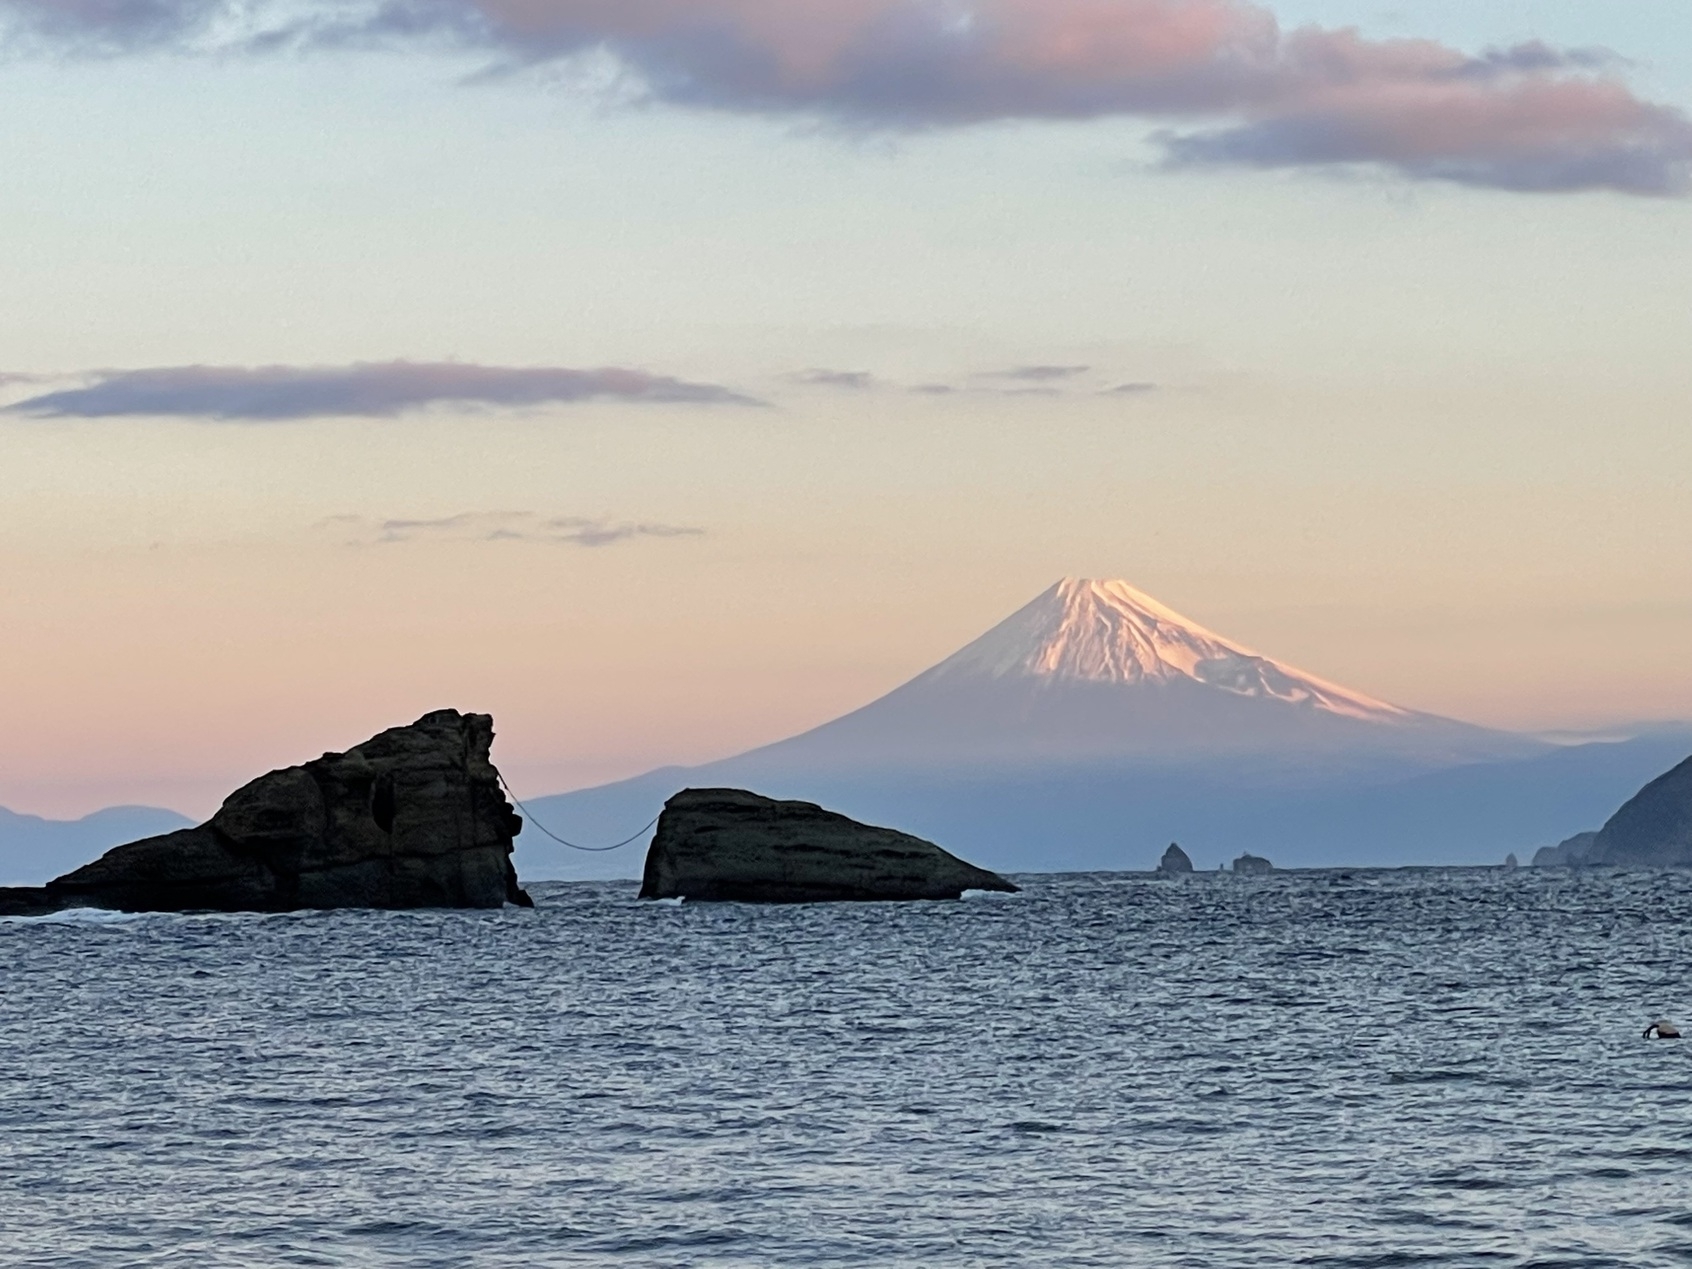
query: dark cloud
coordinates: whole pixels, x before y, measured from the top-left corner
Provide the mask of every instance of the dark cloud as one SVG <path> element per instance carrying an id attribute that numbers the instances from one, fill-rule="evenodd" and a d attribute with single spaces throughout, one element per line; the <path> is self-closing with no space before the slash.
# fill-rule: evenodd
<path id="1" fill-rule="evenodd" d="M 1384 163 L 1409 177 L 1532 193 L 1607 189 L 1643 195 L 1678 196 L 1687 192 L 1692 160 L 1692 123 L 1676 111 L 1635 102 L 1619 85 L 1570 81 L 1517 87 L 1519 114 L 1488 117 L 1460 94 L 1408 91 L 1369 102 L 1347 94 L 1300 112 L 1201 134 L 1162 136 L 1169 166 L 1243 166 L 1297 168 Z M 1585 121 L 1558 128 L 1557 120 L 1581 120 Z"/>
<path id="2" fill-rule="evenodd" d="M 531 512 L 467 512 L 444 517 L 376 519 L 351 515 L 331 517 L 318 527 L 338 533 L 349 545 L 376 545 L 419 541 L 500 542 L 507 541 L 576 546 L 594 548 L 639 538 L 670 538 L 703 536 L 704 530 L 694 527 L 578 516 L 545 516 Z"/>
<path id="3" fill-rule="evenodd" d="M 1092 367 L 1085 365 L 1042 365 L 1036 364 L 980 373 L 978 377 L 1044 384 L 1071 380 L 1090 371 Z"/>
<path id="4" fill-rule="evenodd" d="M 385 417 L 437 404 L 514 407 L 602 400 L 648 403 L 757 404 L 751 399 L 719 385 L 690 382 L 630 369 L 515 368 L 464 364 L 395 361 L 344 366 L 182 367 L 100 372 L 91 385 L 40 394 L 5 407 L 9 412 L 49 417 L 181 416 L 224 420 L 277 421 L 329 416 Z"/>
<path id="5" fill-rule="evenodd" d="M 880 386 L 876 377 L 869 371 L 847 371 L 813 368 L 793 373 L 788 376 L 792 381 L 810 386 L 817 386 L 851 390 L 867 390 Z"/>
<path id="6" fill-rule="evenodd" d="M 1101 391 L 1101 395 L 1122 396 L 1135 396 L 1148 394 L 1158 391 L 1160 385 L 1152 382 L 1124 382 Z"/>
<path id="7" fill-rule="evenodd" d="M 1542 41 L 1528 41 L 1511 47 L 1489 49 L 1478 57 L 1472 58 L 1454 71 L 1455 77 L 1483 77 L 1562 70 L 1616 70 L 1628 64 L 1613 51 L 1600 48 L 1559 49 Z"/>
<path id="8" fill-rule="evenodd" d="M 35 43 L 94 53 L 119 53 L 190 44 L 237 11 L 233 0 L 0 0 L 0 17 L 7 17 L 13 43 Z"/>
<path id="9" fill-rule="evenodd" d="M 1603 49 L 1561 49 L 1536 41 L 1473 55 L 1429 39 L 1368 39 L 1352 28 L 1282 27 L 1269 7 L 1248 0 L 0 0 L 18 28 L 65 43 L 120 48 L 461 47 L 484 51 L 508 69 L 598 54 L 615 60 L 652 100 L 694 107 L 823 119 L 859 127 L 934 128 L 1004 120 L 1169 119 L 1180 124 L 1158 138 L 1171 165 L 1374 166 L 1408 176 L 1519 191 L 1611 190 L 1644 195 L 1683 194 L 1692 173 L 1692 121 L 1679 111 L 1639 98 L 1617 76 L 1625 64 Z"/>

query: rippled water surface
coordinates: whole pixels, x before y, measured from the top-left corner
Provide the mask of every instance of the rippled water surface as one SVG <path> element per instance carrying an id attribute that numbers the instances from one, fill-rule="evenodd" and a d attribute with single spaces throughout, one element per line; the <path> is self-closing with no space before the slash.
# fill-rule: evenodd
<path id="1" fill-rule="evenodd" d="M 78 917 L 0 923 L 0 1263 L 19 1266 L 1103 1266 L 1684 1265 L 1692 1262 L 1692 1042 L 1643 1042 L 1639 1031 L 1658 1012 L 1692 1023 L 1692 877 L 1643 874 L 1556 875 L 1473 871 L 1280 874 L 1269 878 L 1034 877 L 1023 894 L 946 903 L 780 907 L 640 904 L 627 884 L 541 885 L 535 912 Z"/>

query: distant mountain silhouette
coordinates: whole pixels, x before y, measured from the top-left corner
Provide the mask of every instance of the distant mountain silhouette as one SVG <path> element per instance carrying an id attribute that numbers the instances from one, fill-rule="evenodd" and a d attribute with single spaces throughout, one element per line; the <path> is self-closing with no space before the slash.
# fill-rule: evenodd
<path id="1" fill-rule="evenodd" d="M 1286 866 L 1491 862 L 1567 835 L 1637 786 L 1688 734 L 1669 731 L 1619 744 L 1561 746 L 1403 708 L 1315 676 L 1222 637 L 1120 581 L 1066 579 L 946 660 L 863 708 L 787 740 L 697 768 L 667 768 L 611 785 L 529 801 L 536 819 L 566 838 L 613 841 L 652 817 L 667 796 L 686 786 L 744 786 L 775 797 L 804 799 L 929 838 L 998 870 L 1151 869 L 1168 840 L 1180 840 L 1202 868 L 1250 849 Z M 632 876 L 639 868 L 640 844 L 611 856 L 579 856 L 532 832 L 520 837 L 516 860 L 523 876 Z"/>
<path id="2" fill-rule="evenodd" d="M 62 821 L 15 813 L 0 807 L 0 886 L 35 886 L 92 860 L 113 846 L 190 826 L 194 821 L 171 810 L 140 806 L 118 806 L 99 811 L 77 820 Z"/>

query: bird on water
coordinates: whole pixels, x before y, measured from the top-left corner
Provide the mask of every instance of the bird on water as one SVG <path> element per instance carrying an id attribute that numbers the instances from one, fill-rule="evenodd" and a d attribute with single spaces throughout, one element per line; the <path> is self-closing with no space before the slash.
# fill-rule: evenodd
<path id="1" fill-rule="evenodd" d="M 1645 1038 L 1670 1039 L 1680 1039 L 1680 1033 L 1677 1027 L 1671 1022 L 1665 1019 L 1658 1019 L 1649 1024 L 1643 1034 Z"/>

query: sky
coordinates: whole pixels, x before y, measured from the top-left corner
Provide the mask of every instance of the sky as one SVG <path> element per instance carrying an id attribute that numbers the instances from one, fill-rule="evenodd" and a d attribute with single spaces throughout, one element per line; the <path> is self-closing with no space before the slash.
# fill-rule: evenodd
<path id="1" fill-rule="evenodd" d="M 1683 0 L 1381 3 L 1199 0 L 293 0 L 228 7 L 222 0 L 0 1 L 0 713 L 0 806 L 59 817 L 136 801 L 204 815 L 244 780 L 446 705 L 494 713 L 497 761 L 524 797 L 729 754 L 854 709 L 932 664 L 1065 575 L 1119 577 L 1230 637 L 1380 698 L 1493 726 L 1596 730 L 1692 712 L 1692 13 Z"/>

